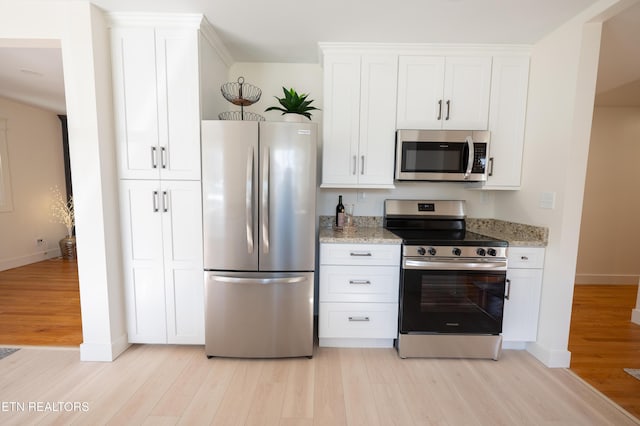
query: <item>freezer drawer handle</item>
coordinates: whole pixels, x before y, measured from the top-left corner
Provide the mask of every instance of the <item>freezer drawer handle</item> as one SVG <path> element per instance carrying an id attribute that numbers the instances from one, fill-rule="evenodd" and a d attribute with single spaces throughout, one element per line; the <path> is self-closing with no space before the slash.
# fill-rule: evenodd
<path id="1" fill-rule="evenodd" d="M 350 256 L 357 257 L 371 257 L 373 253 L 369 252 L 350 252 Z"/>
<path id="2" fill-rule="evenodd" d="M 306 281 L 306 277 L 295 277 L 273 278 L 249 278 L 227 277 L 215 276 L 211 278 L 216 281 L 229 283 L 240 284 L 293 284 L 302 282 Z"/>
<path id="3" fill-rule="evenodd" d="M 526 256 L 521 256 L 521 260 L 526 261 L 527 261 L 530 259 Z"/>
<path id="4" fill-rule="evenodd" d="M 368 280 L 349 280 L 349 284 L 356 285 L 370 285 L 372 281 Z"/>
<path id="5" fill-rule="evenodd" d="M 351 322 L 369 322 L 370 320 L 371 319 L 367 316 L 349 316 L 348 319 Z"/>

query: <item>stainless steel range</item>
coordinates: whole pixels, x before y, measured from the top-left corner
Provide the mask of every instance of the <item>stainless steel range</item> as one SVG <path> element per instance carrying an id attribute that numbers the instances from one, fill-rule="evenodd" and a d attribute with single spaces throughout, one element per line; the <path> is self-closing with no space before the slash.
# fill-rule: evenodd
<path id="1" fill-rule="evenodd" d="M 467 231 L 465 201 L 385 200 L 384 227 L 403 239 L 400 296 L 399 337 L 397 341 L 398 352 L 401 358 L 414 357 L 490 358 L 497 360 L 501 352 L 502 340 L 501 333 L 507 269 L 507 242 Z"/>

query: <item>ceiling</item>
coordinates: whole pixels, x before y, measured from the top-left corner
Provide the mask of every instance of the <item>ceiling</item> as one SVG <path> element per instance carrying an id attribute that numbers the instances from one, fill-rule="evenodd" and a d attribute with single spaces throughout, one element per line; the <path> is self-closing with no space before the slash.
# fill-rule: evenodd
<path id="1" fill-rule="evenodd" d="M 203 13 L 216 31 L 236 62 L 287 62 L 316 63 L 318 59 L 317 42 L 360 42 L 489 43 L 532 44 L 598 0 L 397 0 L 391 8 L 388 0 L 327 0 L 312 2 L 308 0 L 245 0 L 241 2 L 226 0 L 92 0 L 96 5 L 110 12 L 138 12 Z M 64 93 L 60 48 L 31 48 L 4 46 L 0 39 L 0 95 L 32 104 L 60 113 L 64 112 Z M 640 79 L 640 43 L 631 43 L 640 39 L 640 4 L 605 23 L 603 34 L 602 58 L 598 80 L 598 93 L 605 93 L 614 98 L 616 88 Z M 621 94 L 628 95 L 630 90 L 622 90 Z"/>

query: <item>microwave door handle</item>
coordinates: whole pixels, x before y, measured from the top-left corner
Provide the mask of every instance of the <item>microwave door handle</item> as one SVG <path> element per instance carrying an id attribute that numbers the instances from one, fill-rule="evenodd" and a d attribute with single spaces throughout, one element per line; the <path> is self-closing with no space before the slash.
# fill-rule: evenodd
<path id="1" fill-rule="evenodd" d="M 466 171 L 464 175 L 464 179 L 468 179 L 471 173 L 474 159 L 474 145 L 473 140 L 471 136 L 467 136 L 466 138 L 466 142 L 468 147 L 468 159 Z"/>

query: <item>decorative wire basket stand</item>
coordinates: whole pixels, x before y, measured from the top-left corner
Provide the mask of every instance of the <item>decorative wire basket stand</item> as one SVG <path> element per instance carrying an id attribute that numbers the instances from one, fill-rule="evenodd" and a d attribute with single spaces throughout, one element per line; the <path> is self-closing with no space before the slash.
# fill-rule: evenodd
<path id="1" fill-rule="evenodd" d="M 219 119 L 224 120 L 241 120 L 264 121 L 264 117 L 258 114 L 248 112 L 244 113 L 244 107 L 252 105 L 260 99 L 261 95 L 261 89 L 250 84 L 244 83 L 244 77 L 240 76 L 236 82 L 229 82 L 222 85 L 221 90 L 222 94 L 225 99 L 233 104 L 241 107 L 240 112 L 234 111 L 219 113 Z"/>
<path id="2" fill-rule="evenodd" d="M 234 111 L 227 111 L 219 114 L 218 117 L 221 120 L 237 120 L 258 121 L 265 121 L 264 117 L 258 114 L 252 112 Z"/>

